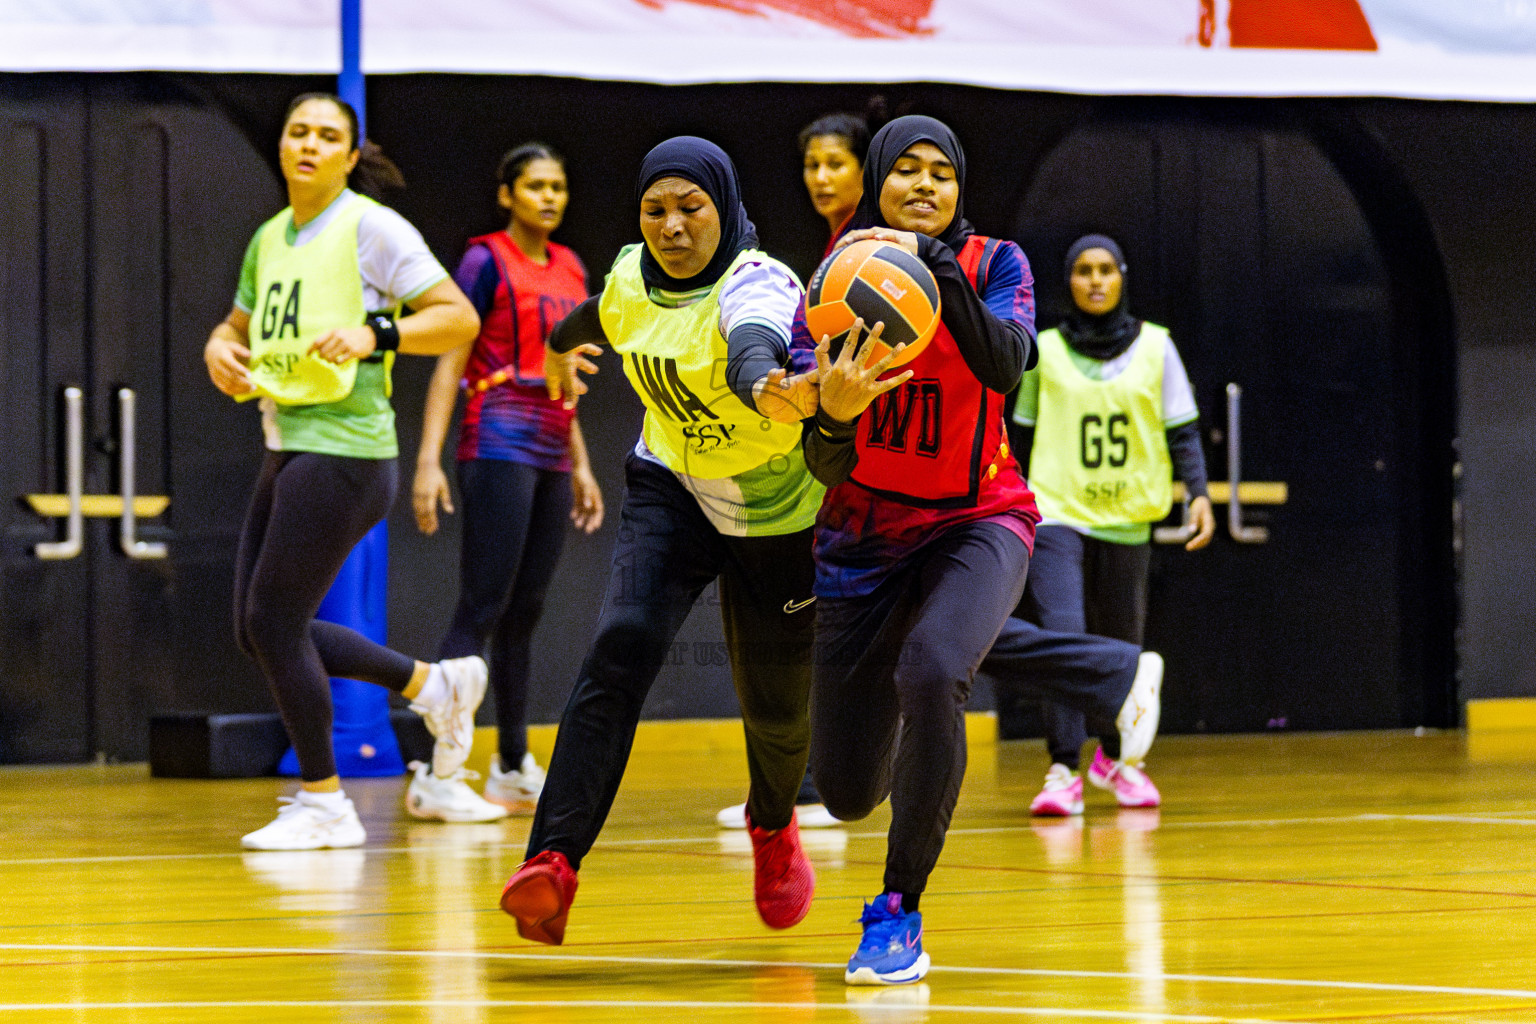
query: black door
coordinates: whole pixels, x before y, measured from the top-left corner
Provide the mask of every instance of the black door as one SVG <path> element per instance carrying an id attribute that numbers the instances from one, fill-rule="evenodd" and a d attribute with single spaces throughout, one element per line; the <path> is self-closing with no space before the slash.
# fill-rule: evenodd
<path id="1" fill-rule="evenodd" d="M 1274 107 L 1135 104 L 1068 133 L 1028 180 L 1013 234 L 1035 263 L 1045 326 L 1057 319 L 1069 303 L 1060 266 L 1065 248 L 1079 234 L 1099 230 L 1117 237 L 1127 251 L 1132 311 L 1171 328 L 1197 393 L 1212 478 L 1227 477 L 1229 384 L 1241 388 L 1240 469 L 1244 480 L 1267 484 L 1242 511 L 1247 537 L 1236 540 L 1218 506 L 1218 541 L 1203 553 L 1155 544 L 1147 643 L 1168 659 L 1163 723 L 1170 731 L 1360 728 L 1451 723 L 1450 412 L 1455 375 L 1434 322 L 1413 313 L 1426 298 L 1400 251 L 1406 215 L 1379 201 L 1391 176 L 1350 150 L 1347 175 L 1325 147 L 1338 138 Z M 1433 244 L 1425 237 L 1418 258 L 1434 264 Z"/>
<path id="2" fill-rule="evenodd" d="M 176 710 L 258 710 L 271 706 L 259 679 L 232 643 L 228 608 L 235 542 L 261 448 L 255 410 L 228 402 L 207 382 L 200 351 L 210 329 L 228 310 L 243 247 L 260 219 L 282 204 L 278 185 L 255 149 L 216 108 L 157 76 L 12 76 L 0 79 L 0 188 L 7 215 L 4 300 L 0 315 L 0 396 L 11 453 L 6 457 L 0 640 L 0 762 L 144 758 L 149 716 Z M 71 457 L 77 459 L 84 517 L 74 546 L 68 522 Z M 122 517 L 124 484 L 133 483 L 139 515 L 130 536 Z"/>

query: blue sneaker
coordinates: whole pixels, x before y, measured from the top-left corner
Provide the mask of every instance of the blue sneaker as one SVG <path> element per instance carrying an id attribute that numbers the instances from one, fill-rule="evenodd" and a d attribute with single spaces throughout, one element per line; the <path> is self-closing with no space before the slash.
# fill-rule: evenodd
<path id="1" fill-rule="evenodd" d="M 850 958 L 845 975 L 845 983 L 852 985 L 892 985 L 916 982 L 925 976 L 930 966 L 930 957 L 921 949 L 922 921 L 920 912 L 904 913 L 901 908 L 901 894 L 888 892 L 864 907 L 860 921 L 864 929 L 861 941 L 854 955 Z"/>

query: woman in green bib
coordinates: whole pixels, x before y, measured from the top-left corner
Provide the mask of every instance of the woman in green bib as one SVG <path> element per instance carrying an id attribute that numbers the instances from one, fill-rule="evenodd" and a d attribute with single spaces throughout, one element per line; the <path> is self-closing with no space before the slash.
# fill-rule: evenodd
<path id="1" fill-rule="evenodd" d="M 620 252 L 601 292 L 575 309 L 550 336 L 545 375 L 551 394 L 572 405 L 586 389 L 574 371 L 593 372 L 599 342 L 614 348 L 646 410 L 642 435 L 626 464 L 626 487 L 611 574 L 594 641 L 562 717 L 524 863 L 507 883 L 500 901 L 526 939 L 561 944 L 582 860 L 597 838 L 622 779 L 645 698 L 696 598 L 718 578 L 724 629 L 744 723 L 750 783 L 747 814 L 756 867 L 754 893 L 759 915 L 772 928 L 797 924 L 809 910 L 815 878 L 800 846 L 793 804 L 806 770 L 813 625 L 811 533 L 824 490 L 807 472 L 800 445 L 801 420 L 815 411 L 815 375 L 790 364 L 791 326 L 804 298 L 790 270 L 757 249 L 756 232 L 742 205 L 736 170 L 724 151 L 703 139 L 679 136 L 654 148 L 642 163 L 636 196 L 643 243 Z"/>
<path id="2" fill-rule="evenodd" d="M 479 326 L 476 313 L 410 225 L 396 213 L 348 189 L 349 175 L 398 181 L 398 171 L 372 147 L 360 151 L 355 112 L 330 94 L 306 94 L 292 101 L 278 151 L 290 205 L 258 230 L 246 252 L 234 309 L 212 333 L 203 353 L 213 384 L 236 400 L 260 399 L 267 451 L 245 522 L 237 558 L 234 601 L 237 641 L 263 670 L 299 760 L 302 788 L 270 824 L 243 837 L 243 845 L 257 850 L 361 846 L 366 836 L 351 801 L 341 792 L 332 749 L 330 675 L 382 684 L 410 699 L 437 738 L 431 770 L 440 778 L 458 779 L 472 739 L 474 711 L 485 691 L 486 667 L 478 657 L 427 665 L 372 642 L 351 629 L 315 619 L 316 611 L 352 549 L 388 511 L 397 489 L 395 418 L 389 402 L 389 372 L 396 352 L 435 356 L 472 341 Z M 505 812 L 486 803 L 485 818 Z M 402 306 L 414 314 L 394 320 Z"/>
<path id="3" fill-rule="evenodd" d="M 1032 432 L 1027 472 L 1042 518 L 1019 615 L 1051 632 L 1101 634 L 1141 646 L 1145 620 L 1151 525 L 1169 513 L 1175 472 L 1191 494 L 1189 551 L 1207 546 L 1215 532 L 1194 396 L 1177 351 L 1166 328 L 1132 317 L 1126 308 L 1124 255 L 1115 241 L 1102 235 L 1087 235 L 1071 245 L 1064 267 L 1074 307 L 1058 328 L 1040 333 L 1038 366 L 1024 375 L 1012 418 Z M 1082 813 L 1082 779 L 1077 773 L 1086 732 L 1083 713 L 1046 700 L 1043 707 L 1051 764 L 1044 786 L 1031 805 L 1032 814 L 1054 816 Z M 1100 746 L 1088 771 L 1089 782 L 1113 792 L 1122 807 L 1156 807 L 1160 792 L 1141 768 L 1110 757 Z M 1012 698 L 1004 688 L 999 705 Z"/>

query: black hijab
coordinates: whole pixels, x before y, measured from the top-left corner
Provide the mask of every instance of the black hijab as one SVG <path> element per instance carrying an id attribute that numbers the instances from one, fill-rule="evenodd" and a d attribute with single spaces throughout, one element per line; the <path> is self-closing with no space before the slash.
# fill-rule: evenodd
<path id="1" fill-rule="evenodd" d="M 1102 361 L 1112 360 L 1127 350 L 1140 334 L 1141 322 L 1130 315 L 1127 309 L 1127 288 L 1124 280 L 1128 269 L 1122 250 L 1114 240 L 1104 235 L 1091 234 L 1079 238 L 1068 250 L 1065 261 L 1065 274 L 1070 295 L 1073 269 L 1078 258 L 1089 249 L 1102 248 L 1112 255 L 1122 275 L 1122 288 L 1117 305 L 1103 314 L 1090 314 L 1073 303 L 1072 310 L 1058 327 L 1070 347 L 1086 357 Z"/>
<path id="2" fill-rule="evenodd" d="M 918 115 L 908 115 L 889 121 L 872 139 L 863 170 L 864 194 L 846 230 L 889 226 L 880 211 L 879 196 L 885 180 L 902 154 L 918 142 L 928 142 L 939 148 L 954 166 L 960 193 L 951 222 L 937 238 L 957 254 L 974 229 L 964 217 L 963 202 L 965 175 L 965 156 L 959 141 L 949 127 L 934 118 Z"/>
<path id="3" fill-rule="evenodd" d="M 659 179 L 676 176 L 697 185 L 708 195 L 718 210 L 721 226 L 719 246 L 707 266 L 695 276 L 685 279 L 673 277 L 662 268 L 647 246 L 642 246 L 641 269 L 646 286 L 674 292 L 683 292 L 714 285 L 741 251 L 758 246 L 758 237 L 741 201 L 739 181 L 735 167 L 725 152 L 712 142 L 694 136 L 678 136 L 659 144 L 648 153 L 641 164 L 636 193 L 637 203 L 642 199 L 646 190 Z"/>

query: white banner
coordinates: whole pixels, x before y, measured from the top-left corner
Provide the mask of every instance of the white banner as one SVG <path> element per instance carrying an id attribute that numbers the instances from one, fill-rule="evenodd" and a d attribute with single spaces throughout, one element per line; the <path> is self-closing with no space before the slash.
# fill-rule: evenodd
<path id="1" fill-rule="evenodd" d="M 879 82 L 935 81 L 1090 94 L 1176 94 L 1259 96 L 1370 95 L 1536 102 L 1536 0 L 431 0 L 364 0 L 364 70 L 370 73 L 441 72 L 540 74 L 675 84 L 766 81 Z M 0 0 L 0 68 L 19 71 L 144 69 L 321 73 L 338 69 L 338 0 Z"/>

